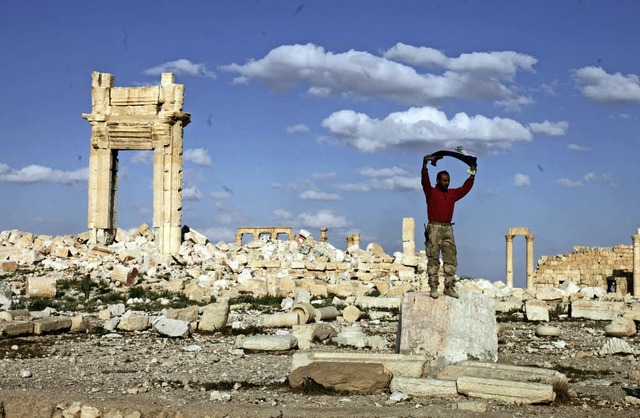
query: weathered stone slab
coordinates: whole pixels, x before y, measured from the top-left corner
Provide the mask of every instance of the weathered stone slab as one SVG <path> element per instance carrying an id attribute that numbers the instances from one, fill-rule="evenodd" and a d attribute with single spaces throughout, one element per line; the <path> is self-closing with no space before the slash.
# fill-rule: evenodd
<path id="1" fill-rule="evenodd" d="M 27 320 L 31 318 L 30 310 L 23 309 L 17 310 L 12 310 L 0 312 L 0 321 L 6 321 Z"/>
<path id="2" fill-rule="evenodd" d="M 364 296 L 360 296 L 355 299 L 354 305 L 358 306 L 364 309 L 400 309 L 402 302 L 403 298 L 399 296 L 395 297 L 378 297 Z"/>
<path id="3" fill-rule="evenodd" d="M 525 311 L 527 320 L 532 321 L 542 321 L 549 322 L 549 308 L 545 301 L 536 299 L 530 299 L 525 302 Z"/>
<path id="4" fill-rule="evenodd" d="M 386 372 L 382 364 L 364 363 L 324 362 L 318 362 L 297 368 L 289 374 L 288 378 L 290 385 L 293 389 L 304 389 L 304 386 L 312 382 L 325 388 L 340 392 L 363 394 L 375 394 L 384 392 L 388 386 L 392 376 Z"/>
<path id="5" fill-rule="evenodd" d="M 618 317 L 613 319 L 611 323 L 605 326 L 605 331 L 606 335 L 614 337 L 626 337 L 634 335 L 638 332 L 634 320 L 630 318 L 624 317 Z"/>
<path id="6" fill-rule="evenodd" d="M 9 322 L 0 322 L 0 335 L 3 335 L 11 337 L 33 334 L 33 323 L 25 321 L 13 321 Z"/>
<path id="7" fill-rule="evenodd" d="M 25 285 L 25 294 L 27 298 L 32 298 L 37 297 L 41 298 L 54 299 L 56 292 L 56 279 L 52 277 L 27 277 Z"/>
<path id="8" fill-rule="evenodd" d="M 165 317 L 172 319 L 175 319 L 183 321 L 192 322 L 196 321 L 198 319 L 199 309 L 198 305 L 195 305 L 180 309 L 167 309 Z"/>
<path id="9" fill-rule="evenodd" d="M 467 396 L 488 399 L 492 399 L 511 404 L 544 404 L 553 402 L 555 398 L 555 393 L 552 385 L 540 383 L 520 382 L 496 379 L 489 379 L 466 376 L 462 376 L 456 380 L 458 392 Z"/>
<path id="10" fill-rule="evenodd" d="M 438 368 L 464 360 L 497 361 L 498 342 L 497 337 L 497 326 L 494 300 L 485 295 L 461 289 L 459 299 L 444 297 L 433 299 L 425 292 L 414 292 L 406 294 L 403 299 L 400 323 L 398 352 L 405 354 L 425 354 L 431 359 L 438 360 L 432 365 Z"/>
<path id="11" fill-rule="evenodd" d="M 6 272 L 4 273 L 12 272 L 16 271 L 18 266 L 17 262 L 15 261 L 0 261 L 0 272 Z"/>
<path id="12" fill-rule="evenodd" d="M 283 351 L 292 349 L 297 346 L 297 339 L 292 335 L 253 335 L 239 340 L 238 344 L 240 348 L 249 350 L 272 351 Z"/>
<path id="13" fill-rule="evenodd" d="M 625 310 L 624 302 L 603 301 L 587 300 L 576 300 L 571 303 L 571 318 L 580 318 L 598 320 L 612 320 L 616 317 L 623 314 Z"/>
<path id="14" fill-rule="evenodd" d="M 72 322 L 70 318 L 56 318 L 50 317 L 48 318 L 44 318 L 33 321 L 33 330 L 34 334 L 39 335 L 56 332 L 65 331 L 69 331 L 72 325 Z"/>
<path id="15" fill-rule="evenodd" d="M 568 383 L 567 377 L 563 374 L 554 370 L 534 367 L 520 366 L 495 363 L 491 363 L 470 361 L 464 361 L 454 365 L 449 365 L 437 374 L 437 379 L 450 380 L 456 380 L 463 376 L 493 379 L 498 379 L 525 382 L 540 382 L 549 384 L 562 383 Z"/>
<path id="16" fill-rule="evenodd" d="M 292 365 L 291 371 L 314 362 L 341 362 L 364 363 L 378 363 L 383 365 L 386 371 L 394 376 L 417 377 L 415 378 L 424 376 L 429 363 L 426 356 L 422 355 L 389 354 L 381 353 L 341 353 L 319 352 L 298 352 L 293 354 Z"/>
<path id="17" fill-rule="evenodd" d="M 187 337 L 191 333 L 191 329 L 189 321 L 184 321 L 162 317 L 154 323 L 154 328 L 159 334 L 164 335 L 170 337 Z"/>
<path id="18" fill-rule="evenodd" d="M 121 318 L 117 326 L 117 329 L 127 331 L 141 331 L 147 329 L 149 326 L 149 315 L 143 312 L 127 311 Z"/>
<path id="19" fill-rule="evenodd" d="M 427 378 L 418 378 L 410 377 L 394 376 L 390 384 L 390 391 L 393 392 L 399 391 L 412 396 L 430 397 L 449 396 L 454 396 L 458 394 L 455 381 L 442 380 Z"/>
<path id="20" fill-rule="evenodd" d="M 227 324 L 230 308 L 227 300 L 224 300 L 218 303 L 209 304 L 203 307 L 203 311 L 198 324 L 198 329 L 202 331 L 214 331 L 223 328 Z"/>

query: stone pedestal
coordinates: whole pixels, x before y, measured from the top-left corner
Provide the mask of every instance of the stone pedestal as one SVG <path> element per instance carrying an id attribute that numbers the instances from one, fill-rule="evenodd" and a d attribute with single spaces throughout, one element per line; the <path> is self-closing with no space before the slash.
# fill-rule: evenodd
<path id="1" fill-rule="evenodd" d="M 483 294 L 462 290 L 459 299 L 444 297 L 433 299 L 425 292 L 414 292 L 405 294 L 402 303 L 397 345 L 397 352 L 404 354 L 423 354 L 432 360 L 432 372 L 447 365 L 464 360 L 477 360 L 489 362 L 497 362 L 497 324 L 495 314 L 495 301 Z"/>

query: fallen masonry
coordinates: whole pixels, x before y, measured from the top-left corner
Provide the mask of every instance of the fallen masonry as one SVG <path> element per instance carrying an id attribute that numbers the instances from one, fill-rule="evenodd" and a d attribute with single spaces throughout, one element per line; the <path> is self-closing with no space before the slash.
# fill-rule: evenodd
<path id="1" fill-rule="evenodd" d="M 189 356 L 189 371 L 175 382 L 167 377 L 158 384 L 147 379 L 122 390 L 132 396 L 178 387 L 186 391 L 206 391 L 208 401 L 232 403 L 243 394 L 239 387 L 230 391 L 208 385 L 196 378 L 198 371 L 225 364 L 230 371 L 248 373 L 247 382 L 269 372 L 270 363 L 288 363 L 277 382 L 290 388 L 287 396 L 319 392 L 340 400 L 340 396 L 386 397 L 379 402 L 384 408 L 408 404 L 412 399 L 457 410 L 496 413 L 514 405 L 555 405 L 590 402 L 574 386 L 576 379 L 589 387 L 589 379 L 577 377 L 574 361 L 591 358 L 613 361 L 621 355 L 629 365 L 627 389 L 615 404 L 634 409 L 640 374 L 636 321 L 640 319 L 640 304 L 634 296 L 565 282 L 561 288 L 519 290 L 480 279 L 463 279 L 457 284 L 461 299 L 441 298 L 434 300 L 420 291 L 426 270 L 425 253 L 386 255 L 377 244 L 361 249 L 354 238 L 348 251 L 339 250 L 326 242 L 317 242 L 304 230 L 291 241 L 261 237 L 244 245 L 223 243 L 211 244 L 198 231 L 186 230 L 179 254 L 171 257 L 157 252 L 152 231 L 144 226 L 130 232 L 119 230 L 113 245 L 90 245 L 85 234 L 65 237 L 45 237 L 14 231 L 0 232 L 0 260 L 5 267 L 0 271 L 0 296 L 9 302 L 0 312 L 0 371 L 6 375 L 1 387 L 40 387 L 44 373 L 36 365 L 15 357 L 21 350 L 22 339 L 75 338 L 97 337 L 100 342 L 92 350 L 110 347 L 105 358 L 114 357 L 139 341 L 161 344 L 153 349 L 141 348 L 110 365 L 133 380 L 141 372 L 153 375 L 186 359 L 162 360 L 179 343 L 181 356 Z M 89 403 L 77 404 L 71 396 L 66 404 L 53 405 L 64 416 L 107 416 L 109 408 Z M 566 341 L 572 334 L 566 329 L 585 321 L 596 321 L 598 328 L 582 327 L 588 337 Z M 556 361 L 533 364 L 531 358 L 542 352 L 558 353 Z M 524 334 L 529 342 L 521 359 L 511 354 Z M 73 365 L 91 352 L 71 354 L 67 363 Z M 571 378 L 564 374 L 563 362 L 574 363 Z M 127 365 L 137 363 L 138 357 L 146 362 L 130 372 Z M 580 345 L 593 340 L 598 346 L 581 350 Z M 245 370 L 238 364 L 263 359 Z M 9 378 L 18 364 L 23 365 L 17 377 Z M 226 371 L 216 371 L 217 380 L 229 375 Z M 48 356 L 54 361 L 60 348 Z"/>

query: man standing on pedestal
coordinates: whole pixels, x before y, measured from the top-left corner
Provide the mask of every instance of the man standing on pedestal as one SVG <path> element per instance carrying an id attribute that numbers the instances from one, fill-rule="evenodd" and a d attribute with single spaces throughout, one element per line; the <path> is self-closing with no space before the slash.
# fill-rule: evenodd
<path id="1" fill-rule="evenodd" d="M 457 252 L 454 237 L 452 220 L 455 202 L 464 197 L 471 189 L 474 183 L 476 167 L 472 166 L 470 170 L 470 176 L 460 188 L 449 188 L 450 180 L 449 172 L 440 171 L 437 175 L 435 188 L 431 186 L 427 164 L 431 159 L 431 155 L 424 155 L 422 169 L 422 186 L 426 198 L 428 217 L 428 223 L 425 233 L 425 241 L 428 264 L 427 270 L 430 289 L 430 296 L 434 299 L 438 298 L 438 272 L 440 264 L 439 257 L 442 251 L 444 274 L 444 294 L 454 298 L 460 297 L 455 290 L 455 277 L 457 266 Z"/>

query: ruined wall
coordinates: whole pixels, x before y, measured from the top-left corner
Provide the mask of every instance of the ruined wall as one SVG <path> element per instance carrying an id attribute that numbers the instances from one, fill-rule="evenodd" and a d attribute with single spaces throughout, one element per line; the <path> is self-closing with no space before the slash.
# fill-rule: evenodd
<path id="1" fill-rule="evenodd" d="M 620 245 L 612 248 L 576 246 L 571 254 L 563 254 L 555 256 L 542 256 L 538 262 L 535 278 L 535 285 L 537 289 L 548 287 L 559 287 L 564 281 L 571 281 L 581 286 L 596 286 L 610 289 L 611 282 L 616 282 L 620 285 L 625 282 L 630 282 L 633 275 L 633 246 Z"/>

